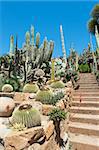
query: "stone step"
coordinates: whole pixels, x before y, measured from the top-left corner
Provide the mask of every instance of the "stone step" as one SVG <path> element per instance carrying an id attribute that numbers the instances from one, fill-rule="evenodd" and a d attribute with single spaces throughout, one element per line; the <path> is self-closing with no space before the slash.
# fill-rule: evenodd
<path id="1" fill-rule="evenodd" d="M 92 87 L 94 86 L 88 87 L 81 87 L 80 85 L 79 90 L 82 89 L 84 90 L 87 89 L 85 90 L 90 89 L 88 90 L 93 89 L 98 89 L 99 91 L 99 86 L 97 84 L 97 87 Z"/>
<path id="2" fill-rule="evenodd" d="M 73 95 L 76 96 L 99 96 L 99 92 L 82 92 L 76 91 L 76 93 L 75 91 Z"/>
<path id="3" fill-rule="evenodd" d="M 76 100 L 77 101 L 73 101 L 72 104 L 72 106 L 83 107 L 92 107 L 90 106 L 95 107 L 99 107 L 99 101 L 84 101 L 82 100 L 81 102 Z"/>
<path id="4" fill-rule="evenodd" d="M 75 101 L 77 101 L 75 100 L 80 101 L 80 99 L 83 101 L 99 101 L 99 96 L 86 96 L 80 95 L 82 96 L 73 96 L 73 100 Z"/>
<path id="5" fill-rule="evenodd" d="M 99 138 L 94 136 L 90 136 L 79 134 L 74 134 L 70 133 L 70 143 L 72 146 L 72 150 L 99 150 Z"/>
<path id="6" fill-rule="evenodd" d="M 88 135 L 93 135 L 98 137 L 99 135 L 99 125 L 91 124 L 84 123 L 74 122 L 69 122 L 69 132 L 72 133 L 76 133 Z"/>
<path id="7" fill-rule="evenodd" d="M 70 121 L 75 122 L 85 123 L 96 124 L 96 125 L 99 124 L 99 115 L 83 114 L 71 113 L 70 116 Z"/>
<path id="8" fill-rule="evenodd" d="M 97 88 L 88 88 L 90 89 L 86 88 L 81 89 L 83 88 L 79 88 L 77 91 L 80 92 L 99 92 L 99 89 Z M 75 92 L 76 92 L 76 91 L 75 91 Z"/>
<path id="9" fill-rule="evenodd" d="M 87 114 L 99 115 L 99 108 L 93 107 L 79 107 L 73 106 L 70 108 L 70 112 L 73 113 Z"/>

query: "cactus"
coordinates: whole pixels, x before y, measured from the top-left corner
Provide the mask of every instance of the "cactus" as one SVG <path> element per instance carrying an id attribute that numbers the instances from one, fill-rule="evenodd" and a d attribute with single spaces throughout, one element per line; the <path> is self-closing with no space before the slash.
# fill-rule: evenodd
<path id="1" fill-rule="evenodd" d="M 65 84 L 61 81 L 56 80 L 56 81 L 53 82 L 50 86 L 53 88 L 65 88 Z"/>
<path id="2" fill-rule="evenodd" d="M 10 127 L 14 130 L 18 131 L 22 131 L 26 129 L 28 129 L 21 123 L 16 123 L 14 124 Z"/>
<path id="3" fill-rule="evenodd" d="M 51 74 L 51 80 L 54 81 L 55 79 L 55 61 L 56 60 L 52 59 L 52 63 Z"/>
<path id="4" fill-rule="evenodd" d="M 12 92 L 13 90 L 13 89 L 12 85 L 8 84 L 5 84 L 2 88 L 2 92 Z"/>
<path id="5" fill-rule="evenodd" d="M 39 31 L 36 35 L 36 44 L 37 48 L 39 48 L 40 42 L 40 34 Z"/>
<path id="6" fill-rule="evenodd" d="M 28 104 L 23 104 L 21 105 L 14 111 L 12 115 L 11 124 L 13 125 L 17 123 L 17 124 L 21 123 L 22 124 L 27 128 L 38 126 L 42 125 L 41 124 L 41 120 L 39 111 L 32 107 L 32 105 Z"/>
<path id="7" fill-rule="evenodd" d="M 36 93 L 39 89 L 38 85 L 36 84 L 26 84 L 23 88 L 23 92 L 26 93 Z"/>
<path id="8" fill-rule="evenodd" d="M 39 90 L 36 96 L 36 100 L 40 101 L 45 104 L 49 103 L 49 100 L 50 102 L 53 96 L 53 92 L 49 89 L 41 89 L 43 90 Z"/>

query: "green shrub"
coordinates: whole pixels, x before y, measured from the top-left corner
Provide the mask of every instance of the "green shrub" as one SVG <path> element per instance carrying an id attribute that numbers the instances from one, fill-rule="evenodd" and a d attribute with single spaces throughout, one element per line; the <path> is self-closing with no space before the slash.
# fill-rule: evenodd
<path id="1" fill-rule="evenodd" d="M 80 73 L 87 73 L 91 72 L 91 69 L 90 69 L 88 64 L 81 64 L 80 66 L 79 64 L 79 69 Z"/>
<path id="2" fill-rule="evenodd" d="M 8 84 L 4 84 L 6 85 L 3 85 L 2 90 L 2 92 L 12 92 L 13 90 L 13 89 L 12 85 Z"/>
<path id="3" fill-rule="evenodd" d="M 64 88 L 65 86 L 65 84 L 61 81 L 54 81 L 50 86 L 53 88 Z"/>
<path id="4" fill-rule="evenodd" d="M 39 89 L 38 85 L 36 84 L 26 84 L 23 88 L 23 92 L 26 93 L 36 93 Z"/>
<path id="5" fill-rule="evenodd" d="M 28 128 L 36 126 L 40 126 L 41 124 L 41 120 L 39 111 L 38 111 L 29 104 L 25 104 L 21 105 L 17 108 L 19 109 L 17 109 L 13 112 L 12 117 L 11 123 L 12 125 L 17 124 L 21 124 L 19 123 L 23 124 L 26 128 Z"/>

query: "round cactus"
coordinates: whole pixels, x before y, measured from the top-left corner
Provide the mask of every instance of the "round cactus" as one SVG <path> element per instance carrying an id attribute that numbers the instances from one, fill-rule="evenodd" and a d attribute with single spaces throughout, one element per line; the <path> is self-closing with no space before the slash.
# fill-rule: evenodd
<path id="1" fill-rule="evenodd" d="M 23 88 L 23 92 L 26 93 L 36 93 L 39 89 L 38 85 L 36 84 L 26 84 Z"/>
<path id="2" fill-rule="evenodd" d="M 36 100 L 40 101 L 45 104 L 46 102 L 46 104 L 50 101 L 51 101 L 53 96 L 53 92 L 49 89 L 43 89 L 38 91 L 36 96 Z"/>
<path id="3" fill-rule="evenodd" d="M 8 84 L 5 84 L 2 88 L 2 92 L 12 92 L 13 90 L 13 89 L 12 85 Z"/>
<path id="4" fill-rule="evenodd" d="M 33 108 L 31 104 L 23 104 L 21 105 L 14 111 L 12 115 L 11 124 L 13 125 L 17 123 L 17 124 L 21 123 L 22 124 L 27 128 L 38 126 L 42 125 L 41 124 L 41 120 L 39 111 L 34 108 Z"/>
<path id="5" fill-rule="evenodd" d="M 65 86 L 65 84 L 61 81 L 54 81 L 50 86 L 53 88 L 64 88 Z"/>

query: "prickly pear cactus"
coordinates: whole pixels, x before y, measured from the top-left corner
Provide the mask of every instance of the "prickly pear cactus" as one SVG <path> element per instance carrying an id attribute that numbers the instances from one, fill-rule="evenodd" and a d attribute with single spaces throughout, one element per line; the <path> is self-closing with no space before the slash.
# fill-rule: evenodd
<path id="1" fill-rule="evenodd" d="M 13 89 L 12 85 L 8 84 L 5 84 L 2 88 L 2 92 L 12 92 L 13 90 Z"/>
<path id="2" fill-rule="evenodd" d="M 41 120 L 39 111 L 32 107 L 32 105 L 28 104 L 23 104 L 19 106 L 18 109 L 17 109 L 13 112 L 12 117 L 11 124 L 13 125 L 17 123 L 17 124 L 21 123 L 22 124 L 27 128 L 33 127 L 36 126 L 40 126 L 41 124 Z"/>

